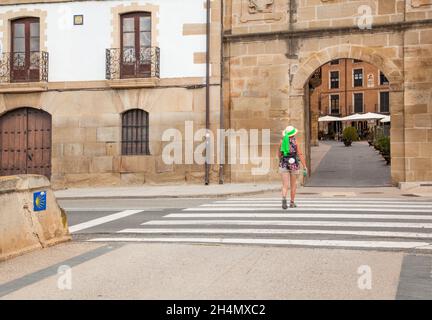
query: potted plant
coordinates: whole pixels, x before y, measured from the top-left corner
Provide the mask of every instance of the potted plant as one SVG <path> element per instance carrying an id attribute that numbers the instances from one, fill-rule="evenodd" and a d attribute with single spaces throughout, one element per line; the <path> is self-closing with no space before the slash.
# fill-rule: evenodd
<path id="1" fill-rule="evenodd" d="M 343 141 L 346 147 L 347 147 L 351 146 L 353 141 L 357 141 L 359 140 L 359 136 L 356 128 L 352 127 L 348 127 L 344 129 L 343 134 Z"/>
<path id="2" fill-rule="evenodd" d="M 373 146 L 374 140 L 374 136 L 373 131 L 369 131 L 368 136 L 367 134 L 367 139 L 369 146 Z"/>
<path id="3" fill-rule="evenodd" d="M 390 138 L 385 136 L 384 136 L 379 139 L 380 150 L 383 157 L 386 161 L 387 164 L 389 165 L 391 161 L 390 150 Z"/>

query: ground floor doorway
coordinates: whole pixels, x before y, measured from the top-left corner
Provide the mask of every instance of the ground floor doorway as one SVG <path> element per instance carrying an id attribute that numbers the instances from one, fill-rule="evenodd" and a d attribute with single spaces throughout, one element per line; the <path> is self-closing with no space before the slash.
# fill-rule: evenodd
<path id="1" fill-rule="evenodd" d="M 52 132 L 52 124 L 51 115 L 43 110 L 25 107 L 10 111 L 0 116 L 0 176 L 23 174 L 39 174 L 51 178 L 51 154 Z"/>

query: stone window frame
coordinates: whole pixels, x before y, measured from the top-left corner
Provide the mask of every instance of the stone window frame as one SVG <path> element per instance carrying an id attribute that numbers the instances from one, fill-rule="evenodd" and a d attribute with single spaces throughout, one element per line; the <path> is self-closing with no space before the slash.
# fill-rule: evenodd
<path id="1" fill-rule="evenodd" d="M 121 15 L 128 13 L 139 12 L 145 12 L 150 13 L 151 17 L 151 36 L 152 34 L 151 45 L 153 47 L 159 47 L 159 6 L 150 4 L 140 4 L 135 2 L 128 5 L 124 4 L 119 5 L 111 8 L 111 25 L 112 29 L 111 38 L 111 48 L 120 48 L 121 40 L 120 28 L 121 24 Z"/>
<path id="2" fill-rule="evenodd" d="M 23 8 L 19 10 L 11 10 L 6 12 L 2 15 L 3 23 L 0 27 L 0 34 L 2 34 L 1 43 L 2 52 L 11 52 L 11 22 L 16 19 L 33 17 L 39 19 L 40 27 L 40 51 L 47 51 L 47 12 L 41 9 L 37 9 L 31 10 Z"/>

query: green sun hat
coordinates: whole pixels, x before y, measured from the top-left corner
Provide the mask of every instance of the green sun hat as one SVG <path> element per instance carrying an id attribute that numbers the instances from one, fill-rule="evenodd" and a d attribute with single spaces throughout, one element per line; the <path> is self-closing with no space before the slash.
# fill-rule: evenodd
<path id="1" fill-rule="evenodd" d="M 298 131 L 295 127 L 291 126 L 289 126 L 284 130 L 283 134 L 284 138 L 287 134 L 288 136 L 289 137 L 295 136 L 298 132 Z"/>

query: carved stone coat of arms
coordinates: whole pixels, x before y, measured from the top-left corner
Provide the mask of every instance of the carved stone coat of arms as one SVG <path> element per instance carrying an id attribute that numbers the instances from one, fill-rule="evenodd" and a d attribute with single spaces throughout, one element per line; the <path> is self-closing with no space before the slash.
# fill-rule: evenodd
<path id="1" fill-rule="evenodd" d="M 271 13 L 272 11 L 272 6 L 274 2 L 274 0 L 248 0 L 249 12 L 250 13 Z"/>

